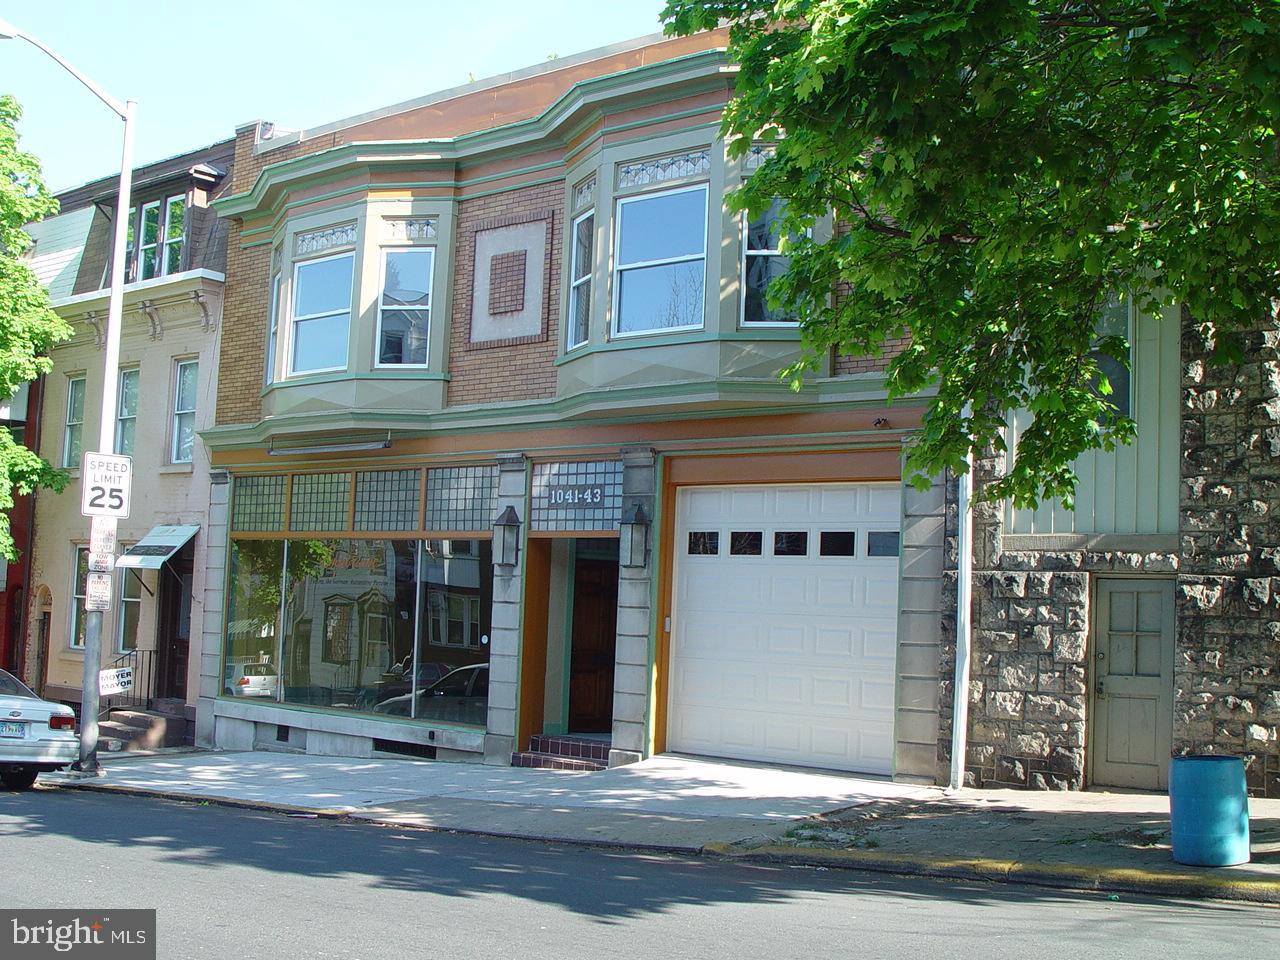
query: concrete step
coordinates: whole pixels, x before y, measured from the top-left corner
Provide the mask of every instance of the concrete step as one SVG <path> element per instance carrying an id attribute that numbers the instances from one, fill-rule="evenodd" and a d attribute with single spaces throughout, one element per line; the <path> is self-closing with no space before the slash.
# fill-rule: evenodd
<path id="1" fill-rule="evenodd" d="M 536 735 L 531 738 L 530 752 L 554 755 L 570 759 L 584 759 L 607 763 L 611 744 L 609 739 L 599 739 L 569 735 Z"/>
<path id="2" fill-rule="evenodd" d="M 99 735 L 97 746 L 99 752 L 120 752 L 125 750 L 127 745 L 126 742 L 116 737 Z"/>
<path id="3" fill-rule="evenodd" d="M 572 771 L 600 771 L 607 769 L 607 763 L 603 761 L 577 758 L 570 758 L 554 754 L 527 751 L 512 754 L 511 763 L 512 767 L 552 769 Z"/>
<path id="4" fill-rule="evenodd" d="M 127 749 L 132 750 L 179 746 L 184 744 L 187 732 L 187 722 L 183 719 L 149 711 L 114 709 L 109 712 L 107 719 L 99 724 L 100 737 L 114 738 L 122 741 Z"/>

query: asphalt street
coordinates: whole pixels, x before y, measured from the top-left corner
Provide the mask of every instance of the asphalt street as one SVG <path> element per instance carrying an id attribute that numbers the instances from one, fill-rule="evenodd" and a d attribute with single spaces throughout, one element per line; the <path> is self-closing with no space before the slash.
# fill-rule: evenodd
<path id="1" fill-rule="evenodd" d="M 969 958 L 1022 960 L 1047 955 L 1099 958 L 1191 958 L 1263 956 L 1280 941 L 1280 910 L 1089 894 L 992 884 L 920 880 L 809 867 L 774 867 L 423 832 L 142 798 L 44 788 L 28 794 L 0 793 L 0 904 L 6 907 L 159 908 L 159 957 L 265 960 L 369 960 L 543 958 L 662 958 Z"/>

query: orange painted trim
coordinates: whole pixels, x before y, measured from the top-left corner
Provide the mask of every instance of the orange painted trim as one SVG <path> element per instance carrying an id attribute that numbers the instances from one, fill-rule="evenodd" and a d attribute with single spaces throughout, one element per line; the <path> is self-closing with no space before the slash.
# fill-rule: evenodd
<path id="1" fill-rule="evenodd" d="M 668 709 L 670 690 L 670 657 L 671 637 L 666 625 L 671 610 L 674 558 L 675 514 L 676 487 L 668 479 L 665 461 L 660 493 L 662 522 L 658 540 L 658 562 L 659 572 L 656 626 L 657 632 L 652 686 L 654 698 L 654 724 L 651 733 L 651 755 L 665 752 L 667 748 L 668 720 Z"/>
<path id="2" fill-rule="evenodd" d="M 520 646 L 520 670 L 516 751 L 528 750 L 532 736 L 542 731 L 544 719 L 552 541 L 543 539 L 527 542 L 525 554 L 522 627 Z"/>
<path id="3" fill-rule="evenodd" d="M 235 466 L 268 472 L 288 472 L 320 469 L 316 465 L 391 463 L 413 457 L 441 458 L 441 466 L 452 460 L 465 462 L 468 455 L 492 457 L 505 450 L 536 451 L 536 459 L 592 459 L 591 447 L 652 446 L 664 452 L 701 451 L 713 446 L 787 446 L 825 444 L 848 446 L 848 433 L 861 432 L 877 446 L 898 447 L 906 435 L 919 427 L 924 406 L 880 407 L 866 409 L 678 419 L 601 425 L 582 420 L 564 425 L 508 431 L 481 430 L 393 440 L 391 448 L 353 459 L 349 453 L 308 453 L 295 459 L 268 455 L 266 446 L 212 452 L 213 466 Z M 886 418 L 890 426 L 877 430 L 875 422 Z"/>

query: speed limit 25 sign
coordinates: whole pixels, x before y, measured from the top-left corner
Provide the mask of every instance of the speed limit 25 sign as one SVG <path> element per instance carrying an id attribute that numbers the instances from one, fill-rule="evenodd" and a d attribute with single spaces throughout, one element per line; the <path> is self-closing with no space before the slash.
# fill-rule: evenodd
<path id="1" fill-rule="evenodd" d="M 98 516 L 124 519 L 129 517 L 131 499 L 132 461 L 131 457 L 87 452 L 83 456 L 81 479 L 82 483 L 82 495 L 81 510 L 83 516 L 92 517 Z"/>

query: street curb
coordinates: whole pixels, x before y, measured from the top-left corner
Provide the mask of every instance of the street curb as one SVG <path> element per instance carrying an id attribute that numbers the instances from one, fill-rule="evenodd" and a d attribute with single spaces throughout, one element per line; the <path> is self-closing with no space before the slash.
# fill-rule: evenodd
<path id="1" fill-rule="evenodd" d="M 1232 878 L 1194 873 L 1111 867 L 1088 867 L 1072 864 L 1033 864 L 1012 860 L 894 855 L 861 850 L 819 850 L 773 845 L 748 849 L 720 842 L 706 844 L 702 853 L 736 861 L 831 867 L 917 876 L 1015 883 L 1090 891 L 1163 895 L 1192 899 L 1216 899 L 1280 905 L 1280 881 Z"/>
<path id="2" fill-rule="evenodd" d="M 207 795 L 119 785 L 84 780 L 80 781 L 57 781 L 56 786 L 60 789 L 94 791 L 155 798 L 197 804 L 204 804 L 287 814 L 305 814 L 321 819 L 343 819 L 352 815 L 350 811 L 331 808 L 315 808 L 273 803 L 269 801 L 245 800 L 217 795 Z"/>

